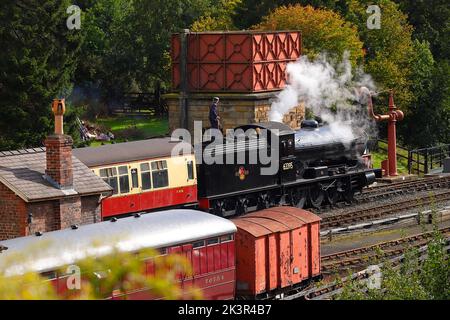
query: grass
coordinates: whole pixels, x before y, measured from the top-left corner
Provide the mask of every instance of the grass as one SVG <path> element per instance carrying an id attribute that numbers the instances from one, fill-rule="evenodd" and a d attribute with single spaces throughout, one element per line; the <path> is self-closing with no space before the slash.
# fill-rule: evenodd
<path id="1" fill-rule="evenodd" d="M 374 152 L 376 151 L 371 152 L 372 156 L 372 161 L 374 169 L 375 168 L 381 168 L 381 163 L 382 161 L 387 159 L 387 153 L 381 150 L 378 151 L 380 152 Z M 408 163 L 407 159 L 397 157 L 397 169 L 398 173 L 403 174 L 408 174 Z"/>
<path id="2" fill-rule="evenodd" d="M 95 123 L 112 132 L 115 136 L 114 142 L 118 142 L 131 141 L 147 139 L 168 134 L 169 130 L 167 118 L 161 118 L 146 116 L 132 116 L 123 115 L 97 119 Z M 92 141 L 90 145 L 93 146 L 98 146 L 103 143 L 100 141 Z M 102 142 L 106 144 L 110 142 Z"/>

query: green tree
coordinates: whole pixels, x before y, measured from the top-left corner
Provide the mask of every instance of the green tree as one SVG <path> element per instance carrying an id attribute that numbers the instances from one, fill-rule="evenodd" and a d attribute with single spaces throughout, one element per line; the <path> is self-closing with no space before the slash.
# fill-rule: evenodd
<path id="1" fill-rule="evenodd" d="M 436 120 L 434 129 L 437 134 L 437 138 L 435 144 L 438 142 L 443 143 L 449 143 L 450 139 L 450 62 L 447 60 L 442 60 L 437 63 L 433 73 L 433 85 L 431 94 L 429 96 L 429 104 L 435 111 L 435 118 Z"/>
<path id="2" fill-rule="evenodd" d="M 450 49 L 450 2 L 446 0 L 398 0 L 398 2 L 402 11 L 408 14 L 408 20 L 414 27 L 414 37 L 420 40 L 429 42 L 431 50 L 436 60 L 449 59 L 448 53 Z"/>
<path id="3" fill-rule="evenodd" d="M 39 146 L 43 141 L 46 135 L 52 131 L 52 127 L 50 106 L 53 98 L 67 95 L 71 89 L 71 82 L 77 63 L 79 49 L 82 42 L 82 34 L 77 30 L 69 30 L 66 25 L 67 14 L 66 10 L 71 3 L 67 0 L 51 0 L 39 1 L 26 0 L 22 1 L 1 1 L 0 6 L 0 83 L 0 150 Z"/>
<path id="4" fill-rule="evenodd" d="M 301 30 L 302 34 L 303 48 L 303 53 L 313 58 L 320 53 L 324 52 L 328 53 L 330 57 L 334 58 L 341 59 L 346 50 L 350 53 L 350 60 L 354 66 L 363 58 L 363 44 L 359 39 L 356 27 L 342 18 L 339 14 L 327 9 L 314 9 L 312 6 L 291 5 L 279 7 L 270 14 L 263 18 L 262 22 L 254 27 L 256 30 Z"/>
<path id="5" fill-rule="evenodd" d="M 395 89 L 395 97 L 396 105 L 406 112 L 414 99 L 414 95 L 410 88 L 411 70 L 411 58 L 414 52 L 412 37 L 413 27 L 408 24 L 407 17 L 404 13 L 400 11 L 398 5 L 389 0 L 347 0 L 348 10 L 346 14 L 346 19 L 358 26 L 359 35 L 364 44 L 366 52 L 364 68 L 367 73 L 371 74 L 380 90 L 390 88 Z M 368 5 L 378 5 L 381 10 L 381 29 L 369 29 L 366 22 L 370 15 L 366 12 Z"/>
<path id="6" fill-rule="evenodd" d="M 411 56 L 411 72 L 410 76 L 411 90 L 414 94 L 413 99 L 409 107 L 409 111 L 403 122 L 399 126 L 399 132 L 403 138 L 403 144 L 413 147 L 424 147 L 435 142 L 437 133 L 436 126 L 436 113 L 429 100 L 433 85 L 434 59 L 427 42 L 420 42 L 415 39 L 413 52 Z"/>
<path id="7" fill-rule="evenodd" d="M 411 248 L 407 248 L 402 263 L 396 267 L 389 261 L 385 261 L 381 269 L 382 278 L 381 283 L 379 288 L 371 288 L 365 283 L 359 282 L 358 280 L 348 282 L 344 285 L 342 293 L 336 299 L 345 300 L 450 300 L 450 262 L 447 251 L 445 247 L 447 242 L 446 237 L 438 230 L 438 226 L 435 219 L 433 234 L 427 246 L 427 256 L 421 259 L 421 255 L 417 249 Z"/>
<path id="8" fill-rule="evenodd" d="M 163 87 L 169 85 L 171 75 L 170 48 L 170 41 L 172 33 L 178 32 L 182 29 L 187 28 L 195 21 L 206 13 L 210 8 L 211 4 L 211 0 L 154 0 L 150 1 L 144 0 L 135 0 L 133 5 L 134 9 L 129 21 L 133 31 L 132 40 L 136 66 L 136 80 L 141 88 L 148 88 L 154 86 L 155 82 L 162 82 Z"/>
<path id="9" fill-rule="evenodd" d="M 213 5 L 211 10 L 194 22 L 191 27 L 191 31 L 198 32 L 205 31 L 228 30 L 236 30 L 233 19 L 237 6 L 241 4 L 242 0 L 216 0 L 219 2 L 217 4 Z"/>
<path id="10" fill-rule="evenodd" d="M 262 17 L 267 15 L 278 7 L 292 5 L 300 4 L 304 6 L 309 5 L 313 6 L 315 8 L 327 8 L 339 12 L 345 11 L 345 7 L 346 5 L 345 0 L 243 0 L 236 9 L 236 14 L 234 18 L 236 27 L 240 29 L 246 29 L 261 22 Z"/>
<path id="11" fill-rule="evenodd" d="M 131 91 L 133 87 L 136 69 L 132 38 L 133 29 L 130 20 L 133 9 L 132 2 L 125 0 L 98 0 L 92 4 L 84 3 L 82 30 L 85 40 L 81 49 L 79 62 L 75 75 L 75 89 L 71 99 L 76 106 L 85 104 L 95 108 L 97 113 L 106 112 L 110 106 L 117 102 L 126 91 Z"/>

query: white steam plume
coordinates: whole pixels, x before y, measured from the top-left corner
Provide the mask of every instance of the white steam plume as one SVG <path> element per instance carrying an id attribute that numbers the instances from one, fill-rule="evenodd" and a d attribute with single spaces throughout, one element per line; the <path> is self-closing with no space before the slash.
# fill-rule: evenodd
<path id="1" fill-rule="evenodd" d="M 302 103 L 316 115 L 329 124 L 332 133 L 338 140 L 347 141 L 353 138 L 353 128 L 360 128 L 368 132 L 373 131 L 372 121 L 368 117 L 366 104 L 355 106 L 355 102 L 361 101 L 360 92 L 360 87 L 366 87 L 375 92 L 375 86 L 370 76 L 364 73 L 359 69 L 353 70 L 346 51 L 341 62 L 337 63 L 327 59 L 326 55 L 322 54 L 314 61 L 310 61 L 306 56 L 293 63 L 288 64 L 287 68 L 288 84 L 285 88 L 277 97 L 276 101 L 272 103 L 269 119 L 273 121 L 282 122 L 284 114 L 288 113 L 293 108 Z M 336 111 L 331 111 L 332 106 Z"/>

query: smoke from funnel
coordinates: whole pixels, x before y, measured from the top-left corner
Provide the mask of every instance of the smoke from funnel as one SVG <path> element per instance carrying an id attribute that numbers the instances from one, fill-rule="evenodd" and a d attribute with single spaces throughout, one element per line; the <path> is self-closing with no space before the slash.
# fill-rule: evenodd
<path id="1" fill-rule="evenodd" d="M 282 122 L 283 116 L 293 108 L 302 103 L 316 115 L 329 124 L 333 134 L 344 142 L 352 139 L 354 134 L 353 128 L 359 128 L 369 133 L 373 133 L 374 127 L 372 122 L 367 115 L 366 105 L 360 100 L 366 95 L 361 93 L 365 90 L 375 91 L 375 86 L 370 75 L 366 74 L 359 69 L 353 70 L 346 51 L 341 62 L 336 62 L 332 60 L 328 60 L 326 54 L 321 54 L 316 60 L 312 61 L 305 56 L 287 66 L 287 75 L 288 83 L 284 90 L 279 93 L 276 100 L 272 103 L 269 117 L 271 121 Z"/>

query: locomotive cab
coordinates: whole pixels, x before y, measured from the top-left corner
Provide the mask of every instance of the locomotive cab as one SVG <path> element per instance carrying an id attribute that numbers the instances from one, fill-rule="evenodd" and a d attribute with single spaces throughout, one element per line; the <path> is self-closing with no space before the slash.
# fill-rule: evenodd
<path id="1" fill-rule="evenodd" d="M 278 179 L 279 183 L 284 183 L 294 181 L 296 180 L 295 155 L 295 132 L 288 126 L 282 123 L 276 122 L 267 122 L 265 123 L 260 123 L 241 126 L 236 128 L 235 130 L 241 129 L 245 132 L 252 129 L 257 132 L 261 132 L 261 130 L 266 130 L 266 134 L 268 141 L 268 147 L 270 148 L 270 152 L 277 152 L 276 149 L 278 149 L 278 159 L 273 160 L 278 162 Z M 276 138 L 278 145 L 274 142 Z"/>

